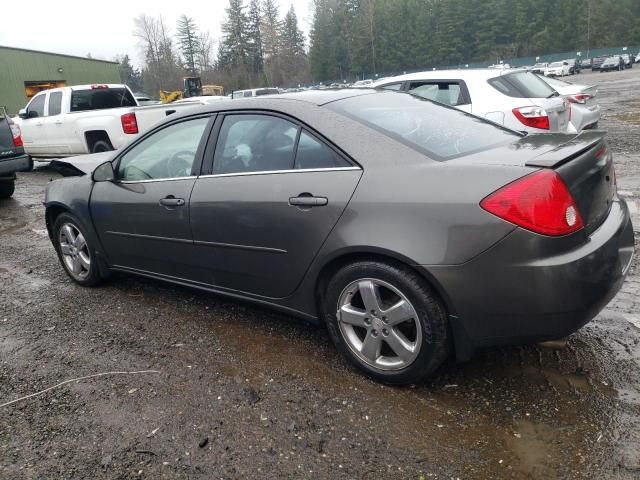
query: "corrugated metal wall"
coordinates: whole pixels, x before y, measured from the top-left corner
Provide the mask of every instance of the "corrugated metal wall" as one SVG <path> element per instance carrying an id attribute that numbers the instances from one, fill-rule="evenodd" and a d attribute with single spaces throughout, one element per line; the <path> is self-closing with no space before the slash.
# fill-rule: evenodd
<path id="1" fill-rule="evenodd" d="M 68 86 L 83 84 L 100 83 L 119 83 L 119 75 L 118 64 L 114 63 L 68 56 L 3 47 L 0 46 L 0 105 L 5 105 L 9 114 L 15 114 L 26 105 L 25 82 L 34 81 L 65 81 Z"/>

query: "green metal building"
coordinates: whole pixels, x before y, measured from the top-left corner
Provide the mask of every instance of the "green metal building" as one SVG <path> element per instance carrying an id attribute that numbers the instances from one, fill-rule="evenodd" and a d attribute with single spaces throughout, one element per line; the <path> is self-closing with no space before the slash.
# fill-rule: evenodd
<path id="1" fill-rule="evenodd" d="M 48 88 L 98 83 L 120 83 L 119 64 L 115 62 L 17 48 L 0 46 L 0 106 L 6 106 L 9 114 L 15 114 L 26 105 L 30 98 L 38 92 Z"/>

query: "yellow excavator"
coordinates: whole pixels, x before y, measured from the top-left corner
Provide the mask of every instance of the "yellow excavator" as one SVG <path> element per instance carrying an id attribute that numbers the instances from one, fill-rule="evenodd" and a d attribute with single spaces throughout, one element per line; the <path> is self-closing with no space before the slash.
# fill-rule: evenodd
<path id="1" fill-rule="evenodd" d="M 217 85 L 202 85 L 201 77 L 183 77 L 183 90 L 169 91 L 161 90 L 159 94 L 161 102 L 165 104 L 173 102 L 180 99 L 201 96 L 220 96 L 224 95 L 224 87 Z"/>

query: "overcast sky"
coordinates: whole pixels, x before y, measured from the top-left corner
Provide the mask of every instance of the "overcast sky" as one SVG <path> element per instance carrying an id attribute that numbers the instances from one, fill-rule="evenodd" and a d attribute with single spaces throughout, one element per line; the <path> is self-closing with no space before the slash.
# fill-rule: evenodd
<path id="1" fill-rule="evenodd" d="M 194 18 L 200 30 L 209 30 L 216 42 L 221 35 L 220 26 L 225 15 L 224 10 L 229 0 L 199 0 L 188 2 L 177 0 L 111 0 L 107 2 L 68 0 L 58 3 L 44 0 L 20 1 L 1 0 L 0 45 L 84 56 L 89 53 L 95 58 L 111 60 L 117 55 L 128 54 L 139 67 L 140 54 L 137 40 L 133 35 L 135 17 L 143 13 L 156 16 L 161 15 L 174 33 L 177 18 L 183 13 Z M 308 35 L 311 18 L 311 0 L 275 0 L 279 3 L 281 18 L 293 3 L 298 19 L 300 28 Z"/>

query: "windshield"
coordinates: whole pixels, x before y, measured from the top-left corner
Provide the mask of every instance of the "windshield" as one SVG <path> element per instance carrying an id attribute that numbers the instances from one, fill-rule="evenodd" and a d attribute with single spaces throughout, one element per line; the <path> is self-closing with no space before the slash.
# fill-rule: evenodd
<path id="1" fill-rule="evenodd" d="M 93 89 L 73 90 L 71 98 L 71 112 L 128 107 L 132 107 L 137 106 L 136 100 L 127 88 L 95 88 Z"/>
<path id="2" fill-rule="evenodd" d="M 0 157 L 4 151 L 10 149 L 11 151 L 14 147 L 13 135 L 10 126 L 9 119 L 6 115 L 3 107 L 0 107 Z"/>
<path id="3" fill-rule="evenodd" d="M 495 89 L 508 96 L 516 98 L 547 98 L 556 94 L 554 89 L 537 75 L 531 72 L 524 72 L 520 71 L 489 79 L 488 83 L 494 87 Z"/>
<path id="4" fill-rule="evenodd" d="M 447 107 L 411 94 L 386 91 L 372 94 L 351 97 L 327 104 L 328 108 L 349 117 L 378 131 L 436 160 L 446 160 L 508 142 L 514 141 L 521 137 L 518 133 L 499 127 L 489 122 L 451 107 Z"/>

